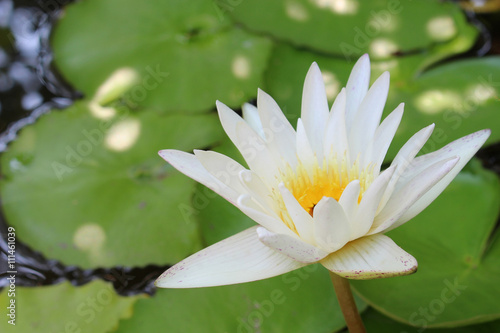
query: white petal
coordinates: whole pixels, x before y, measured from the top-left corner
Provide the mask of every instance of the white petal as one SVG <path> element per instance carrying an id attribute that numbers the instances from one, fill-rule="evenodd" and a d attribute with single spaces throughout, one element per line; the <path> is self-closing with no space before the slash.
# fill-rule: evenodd
<path id="1" fill-rule="evenodd" d="M 296 147 L 293 143 L 296 141 L 295 136 L 295 131 L 273 98 L 263 91 L 259 89 L 258 92 L 257 103 L 260 116 L 266 136 L 266 140 L 269 149 L 273 155 L 281 156 L 293 167 L 295 167 L 297 161 L 296 154 Z"/>
<path id="2" fill-rule="evenodd" d="M 303 90 L 301 110 L 301 117 L 304 124 L 304 127 L 310 142 L 312 149 L 316 152 L 317 156 L 323 156 L 323 137 L 326 124 L 328 119 L 329 111 L 325 87 L 322 75 L 318 65 L 314 62 L 311 66 L 306 76 Z"/>
<path id="3" fill-rule="evenodd" d="M 264 228 L 260 227 L 257 231 L 260 241 L 271 248 L 301 263 L 313 263 L 322 259 L 328 255 L 328 253 L 320 249 L 297 238 L 286 235 L 274 233 Z"/>
<path id="4" fill-rule="evenodd" d="M 242 170 L 239 175 L 240 181 L 247 191 L 259 204 L 267 209 L 271 209 L 274 207 L 275 203 L 271 195 L 271 191 L 253 171 L 249 170 Z"/>
<path id="5" fill-rule="evenodd" d="M 331 153 L 335 156 L 340 157 L 344 156 L 344 152 L 348 154 L 346 156 L 347 160 L 347 164 L 350 165 L 349 159 L 347 134 L 345 124 L 346 92 L 344 87 L 336 98 L 331 109 L 325 131 L 324 140 L 324 153 L 326 157 Z"/>
<path id="6" fill-rule="evenodd" d="M 287 210 L 299 234 L 300 238 L 309 243 L 314 243 L 313 228 L 313 219 L 309 213 L 302 207 L 290 191 L 282 183 L 278 186 Z"/>
<path id="7" fill-rule="evenodd" d="M 276 168 L 274 161 L 275 156 L 270 154 L 264 139 L 256 132 L 252 129 L 248 123 L 232 110 L 222 103 L 218 101 L 216 103 L 221 123 L 225 131 L 242 155 L 250 168 L 267 181 L 272 182 L 274 179 L 274 175 Z"/>
<path id="8" fill-rule="evenodd" d="M 397 166 L 393 177 L 389 183 L 383 197 L 380 208 L 379 210 L 383 208 L 389 199 L 393 192 L 397 183 L 399 182 L 399 179 L 413 160 L 416 155 L 429 138 L 434 128 L 434 124 L 432 124 L 424 128 L 415 134 L 405 143 L 396 156 L 392 162 L 390 166 Z"/>
<path id="9" fill-rule="evenodd" d="M 307 171 L 311 171 L 315 164 L 315 154 L 312 149 L 301 119 L 299 117 L 297 124 L 297 132 L 296 139 L 297 155 L 299 159 L 303 164 Z"/>
<path id="10" fill-rule="evenodd" d="M 381 124 L 377 129 L 374 135 L 371 158 L 368 160 L 373 163 L 375 171 L 379 171 L 389 147 L 394 137 L 398 127 L 402 118 L 404 107 L 404 103 L 401 103 L 398 107 L 385 118 Z M 368 161 L 365 161 L 365 165 L 367 165 Z"/>
<path id="11" fill-rule="evenodd" d="M 250 127 L 264 139 L 265 139 L 265 136 L 264 131 L 257 107 L 251 104 L 247 103 L 245 103 L 242 107 L 243 118 L 250 126 Z"/>
<path id="12" fill-rule="evenodd" d="M 198 182 L 206 186 L 220 195 L 233 204 L 235 204 L 240 194 L 228 186 L 219 181 L 206 170 L 198 159 L 194 155 L 180 151 L 174 150 L 161 150 L 158 154 L 175 168 L 184 174 Z"/>
<path id="13" fill-rule="evenodd" d="M 237 207 L 245 214 L 253 220 L 262 226 L 269 230 L 277 233 L 284 234 L 288 235 L 292 237 L 298 237 L 295 233 L 286 226 L 283 221 L 279 219 L 276 215 L 272 215 L 262 210 L 262 208 L 258 206 L 254 203 L 249 195 L 243 195 L 238 198 L 237 203 Z"/>
<path id="14" fill-rule="evenodd" d="M 347 101 L 346 104 L 346 124 L 347 132 L 349 133 L 352 123 L 362 101 L 365 96 L 368 89 L 370 77 L 370 62 L 368 54 L 365 54 L 357 61 L 352 70 L 347 83 L 346 88 Z"/>
<path id="15" fill-rule="evenodd" d="M 340 250 L 333 253 L 321 261 L 324 266 L 331 271 L 345 278 L 352 279 L 371 279 L 405 275 L 413 273 L 417 270 L 417 260 L 398 246 L 387 236 L 378 234 L 361 238 L 347 244 Z"/>
<path id="16" fill-rule="evenodd" d="M 388 72 L 384 72 L 373 84 L 368 91 L 361 104 L 358 111 L 355 116 L 348 135 L 349 141 L 350 156 L 358 156 L 359 153 L 363 157 L 366 149 L 370 142 L 372 142 L 376 130 L 379 125 L 388 94 L 390 77 Z"/>
<path id="17" fill-rule="evenodd" d="M 359 180 L 353 180 L 346 186 L 339 200 L 339 203 L 342 207 L 349 221 L 353 221 L 358 208 L 358 201 L 360 190 L 360 184 Z"/>
<path id="18" fill-rule="evenodd" d="M 236 127 L 238 123 L 242 122 L 246 124 L 246 122 L 235 112 L 224 104 L 219 101 L 216 101 L 216 105 L 218 112 L 219 117 L 224 130 L 230 139 L 235 145 L 239 149 L 238 145 L 238 141 L 236 135 Z"/>
<path id="19" fill-rule="evenodd" d="M 245 123 L 238 123 L 236 127 L 237 131 L 236 132 L 237 147 L 247 163 L 250 169 L 258 174 L 261 179 L 270 184 L 274 184 L 276 180 L 275 176 L 278 169 L 275 163 L 275 159 L 277 156 L 273 155 L 268 149 L 266 144 L 260 136 Z"/>
<path id="20" fill-rule="evenodd" d="M 401 188 L 396 190 L 380 213 L 376 217 L 370 234 L 392 229 L 406 222 L 400 220 L 401 216 L 438 182 L 457 164 L 459 158 L 448 158 L 443 161 L 440 161 L 430 166 L 419 174 L 414 177 Z"/>
<path id="21" fill-rule="evenodd" d="M 351 240 L 353 240 L 363 236 L 370 230 L 374 220 L 376 212 L 389 181 L 393 175 L 395 167 L 390 167 L 382 172 L 373 182 L 365 192 L 359 205 L 355 216 L 351 222 Z"/>
<path id="22" fill-rule="evenodd" d="M 430 190 L 425 194 L 409 209 L 405 213 L 399 220 L 397 224 L 402 224 L 417 215 L 429 205 L 449 184 L 486 141 L 492 131 L 489 130 L 482 130 L 456 140 L 439 150 L 429 154 L 417 157 L 409 168 L 408 173 L 414 173 L 425 168 L 436 161 L 454 156 L 458 156 L 460 159 L 453 169 Z"/>
<path id="23" fill-rule="evenodd" d="M 304 265 L 266 246 L 259 241 L 255 226 L 217 243 L 196 253 L 175 265 L 161 275 L 155 282 L 156 286 L 163 288 L 187 288 L 216 286 L 240 283 L 264 279 L 283 274 L 304 266 Z"/>
<path id="24" fill-rule="evenodd" d="M 427 141 L 430 136 L 435 128 L 435 124 L 431 124 L 414 134 L 403 146 L 399 151 L 391 164 L 392 165 L 404 165 L 408 166 L 416 155 Z"/>
<path id="25" fill-rule="evenodd" d="M 237 162 L 225 155 L 213 151 L 193 150 L 196 157 L 207 171 L 214 177 L 240 194 L 247 193 L 246 189 L 241 182 L 239 178 L 240 171 L 247 170 Z"/>
<path id="26" fill-rule="evenodd" d="M 345 245 L 350 240 L 350 229 L 349 222 L 342 207 L 335 199 L 327 197 L 323 197 L 314 208 L 314 236 L 319 247 L 329 253 L 336 251 Z"/>

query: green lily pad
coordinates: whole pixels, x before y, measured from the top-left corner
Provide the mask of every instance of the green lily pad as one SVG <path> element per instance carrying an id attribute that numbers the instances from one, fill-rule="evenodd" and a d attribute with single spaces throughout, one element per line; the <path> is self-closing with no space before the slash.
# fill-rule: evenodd
<path id="1" fill-rule="evenodd" d="M 402 57 L 385 61 L 372 61 L 372 82 L 385 70 L 391 71 L 391 85 L 384 115 L 385 116 L 403 102 L 405 103 L 405 112 L 400 126 L 386 158 L 391 160 L 408 139 L 416 132 L 432 123 L 437 124 L 433 134 L 422 152 L 433 151 L 456 139 L 481 129 L 489 128 L 493 131 L 488 142 L 500 141 L 500 121 L 495 121 L 499 117 L 500 102 L 498 98 L 500 91 L 499 77 L 500 57 L 492 57 L 468 60 L 454 61 L 431 69 L 420 75 L 415 75 L 421 70 L 426 58 L 421 55 Z M 284 45 L 280 45 L 275 48 L 265 80 L 265 90 L 274 97 L 289 119 L 295 124 L 300 112 L 303 82 L 308 69 L 313 61 L 317 61 L 323 73 L 330 105 L 342 87 L 346 85 L 353 64 L 341 59 L 332 58 Z"/>
<path id="2" fill-rule="evenodd" d="M 237 208 L 215 193 L 202 185 L 198 185 L 192 199 L 192 208 L 191 215 L 193 218 L 197 217 L 199 221 L 202 235 L 205 245 L 210 245 L 255 225 L 256 223 L 244 214 Z"/>
<path id="3" fill-rule="evenodd" d="M 118 333 L 137 332 L 158 332 L 162 331 L 175 333 L 192 332 L 297 332 L 334 332 L 345 326 L 342 314 L 338 305 L 327 270 L 320 265 L 312 265 L 283 275 L 265 280 L 237 285 L 206 288 L 161 290 L 151 299 L 137 301 L 135 308 L 135 315 L 131 319 L 121 321 Z M 358 308 L 364 310 L 365 304 L 358 299 Z"/>
<path id="4" fill-rule="evenodd" d="M 24 128 L 18 137 L 1 157 L 3 176 L 0 185 L 3 209 L 10 225 L 15 226 L 18 238 L 49 257 L 60 260 L 64 263 L 88 268 L 119 265 L 134 266 L 138 265 L 174 263 L 201 248 L 197 224 L 186 219 L 181 208 L 189 203 L 196 182 L 178 172 L 157 155 L 158 150 L 169 148 L 190 151 L 194 148 L 209 147 L 222 138 L 222 130 L 216 115 L 176 115 L 162 116 L 153 111 L 132 112 L 126 109 L 116 110 L 115 116 L 107 121 L 93 116 L 86 102 L 82 101 L 63 111 L 53 111 L 33 125 Z"/>
<path id="5" fill-rule="evenodd" d="M 500 208 L 500 184 L 496 175 L 481 168 L 477 161 L 466 170 L 461 172 L 446 190 L 426 210 L 406 224 L 392 231 L 388 235 L 399 245 L 414 256 L 419 262 L 418 273 L 399 279 L 387 279 L 363 281 L 353 281 L 353 286 L 365 300 L 377 310 L 399 321 L 422 327 L 454 327 L 484 322 L 500 318 L 500 310 L 498 280 L 500 273 L 500 243 L 494 233 L 498 234 L 498 230 L 494 231 Z"/>
<path id="6" fill-rule="evenodd" d="M 396 53 L 419 52 L 439 44 L 445 44 L 460 36 L 467 36 L 470 45 L 477 35 L 477 31 L 466 20 L 458 5 L 448 2 L 429 0 L 416 2 L 409 0 L 400 1 L 388 0 L 380 0 L 365 2 L 354 0 L 335 1 L 313 0 L 293 0 L 277 1 L 256 0 L 252 1 L 234 1 L 234 6 L 225 9 L 237 21 L 253 31 L 265 33 L 299 46 L 322 52 L 328 52 L 352 60 L 368 52 L 375 58 L 386 58 Z"/>
<path id="7" fill-rule="evenodd" d="M 395 143 L 389 151 L 389 156 L 395 156 L 401 144 L 419 129 L 424 127 L 431 123 L 435 123 L 436 127 L 432 135 L 422 151 L 427 152 L 433 151 L 460 137 L 485 128 L 490 128 L 492 133 L 487 143 L 495 142 L 500 140 L 500 98 L 500 56 L 462 60 L 450 62 L 434 68 L 424 73 L 413 81 L 408 81 L 405 86 L 400 79 L 393 83 L 394 89 L 388 100 L 388 109 L 390 110 L 402 101 L 405 102 L 405 114 L 402 121 L 403 129 L 396 134 Z"/>
<path id="8" fill-rule="evenodd" d="M 129 68 L 135 70 L 139 78 L 138 83 L 125 97 L 131 107 L 147 107 L 163 112 L 193 112 L 212 109 L 216 98 L 231 106 L 238 106 L 255 96 L 271 47 L 270 40 L 232 27 L 230 20 L 224 18 L 213 2 L 208 0 L 151 2 L 138 4 L 134 1 L 110 0 L 89 0 L 68 5 L 54 32 L 53 43 L 55 63 L 67 79 L 77 88 L 88 96 L 93 96 L 103 81 L 118 69 Z"/>
<path id="9" fill-rule="evenodd" d="M 362 315 L 362 319 L 367 330 L 367 332 L 374 333 L 399 333 L 422 332 L 424 329 L 410 326 L 394 321 L 389 318 L 382 315 L 371 308 L 368 308 Z M 500 321 L 497 321 L 476 325 L 446 329 L 425 329 L 425 333 L 478 333 L 482 332 L 487 333 L 496 332 L 500 332 Z"/>
<path id="10" fill-rule="evenodd" d="M 6 287 L 0 295 L 0 304 L 3 314 L 9 314 L 15 310 L 15 326 L 7 322 L 14 318 L 3 315 L 0 324 L 0 331 L 5 332 L 37 332 L 42 333 L 65 332 L 90 332 L 101 333 L 113 331 L 117 326 L 120 319 L 129 318 L 132 314 L 132 306 L 141 296 L 124 297 L 117 295 L 110 283 L 97 280 L 80 287 L 74 287 L 68 281 L 57 285 L 42 287 L 15 287 L 15 296 Z M 12 308 L 5 311 L 8 306 Z"/>

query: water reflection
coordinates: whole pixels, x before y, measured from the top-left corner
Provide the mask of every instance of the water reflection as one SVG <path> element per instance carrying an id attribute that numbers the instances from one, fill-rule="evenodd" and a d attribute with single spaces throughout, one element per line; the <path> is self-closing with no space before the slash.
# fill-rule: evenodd
<path id="1" fill-rule="evenodd" d="M 47 2 L 0 0 L 0 132 L 4 132 L 18 120 L 34 116 L 43 112 L 33 112 L 45 103 L 51 101 L 51 107 L 62 107 L 68 105 L 70 101 L 63 101 L 61 98 L 70 100 L 76 98 L 77 94 L 65 84 L 51 68 L 52 55 L 49 46 L 49 40 L 52 24 L 59 12 L 59 8 L 46 6 Z M 0 140 L 5 141 L 5 134 Z"/>

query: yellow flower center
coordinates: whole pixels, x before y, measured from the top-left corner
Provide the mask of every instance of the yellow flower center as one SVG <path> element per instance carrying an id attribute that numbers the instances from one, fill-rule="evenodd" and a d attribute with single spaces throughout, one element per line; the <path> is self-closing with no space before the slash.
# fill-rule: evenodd
<path id="1" fill-rule="evenodd" d="M 366 190 L 373 180 L 372 168 L 369 166 L 363 170 L 360 170 L 358 160 L 351 166 L 348 166 L 345 158 L 340 161 L 336 157 L 324 158 L 321 167 L 315 159 L 311 164 L 306 166 L 303 162 L 300 161 L 294 171 L 289 165 L 285 170 L 281 172 L 281 180 L 287 188 L 294 196 L 303 208 L 312 216 L 316 205 L 323 197 L 331 197 L 338 201 L 347 185 L 354 180 L 358 179 L 360 182 L 360 193 L 358 199 L 358 203 L 361 199 L 364 191 Z M 284 223 L 291 229 L 296 232 L 294 224 L 287 211 L 283 200 L 279 191 L 275 191 L 275 197 L 278 203 L 279 214 Z"/>

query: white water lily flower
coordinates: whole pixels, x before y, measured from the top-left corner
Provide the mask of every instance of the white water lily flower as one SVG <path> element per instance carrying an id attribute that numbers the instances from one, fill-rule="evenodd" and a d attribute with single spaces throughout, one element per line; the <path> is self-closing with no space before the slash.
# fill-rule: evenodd
<path id="1" fill-rule="evenodd" d="M 382 74 L 369 89 L 370 64 L 368 56 L 364 54 L 355 65 L 345 88 L 340 92 L 329 112 L 322 75 L 316 63 L 312 65 L 305 79 L 301 115 L 295 131 L 274 100 L 262 90 L 258 92 L 257 108 L 248 104 L 243 107 L 243 119 L 222 103 L 216 102 L 220 119 L 226 133 L 242 154 L 248 165 L 248 169 L 226 156 L 215 152 L 198 150 L 191 154 L 174 150 L 162 150 L 159 154 L 178 170 L 218 193 L 259 224 L 202 250 L 175 265 L 160 276 L 156 282 L 157 287 L 178 288 L 216 286 L 259 280 L 279 275 L 318 262 L 331 271 L 343 277 L 353 279 L 368 279 L 409 274 L 417 270 L 417 261 L 382 233 L 401 225 L 417 215 L 438 196 L 476 152 L 489 136 L 490 130 L 482 130 L 455 141 L 435 152 L 415 157 L 430 135 L 435 125 L 422 129 L 409 139 L 385 171 L 380 170 L 385 155 L 399 125 L 403 112 L 403 103 L 380 123 L 389 88 L 389 73 Z"/>

